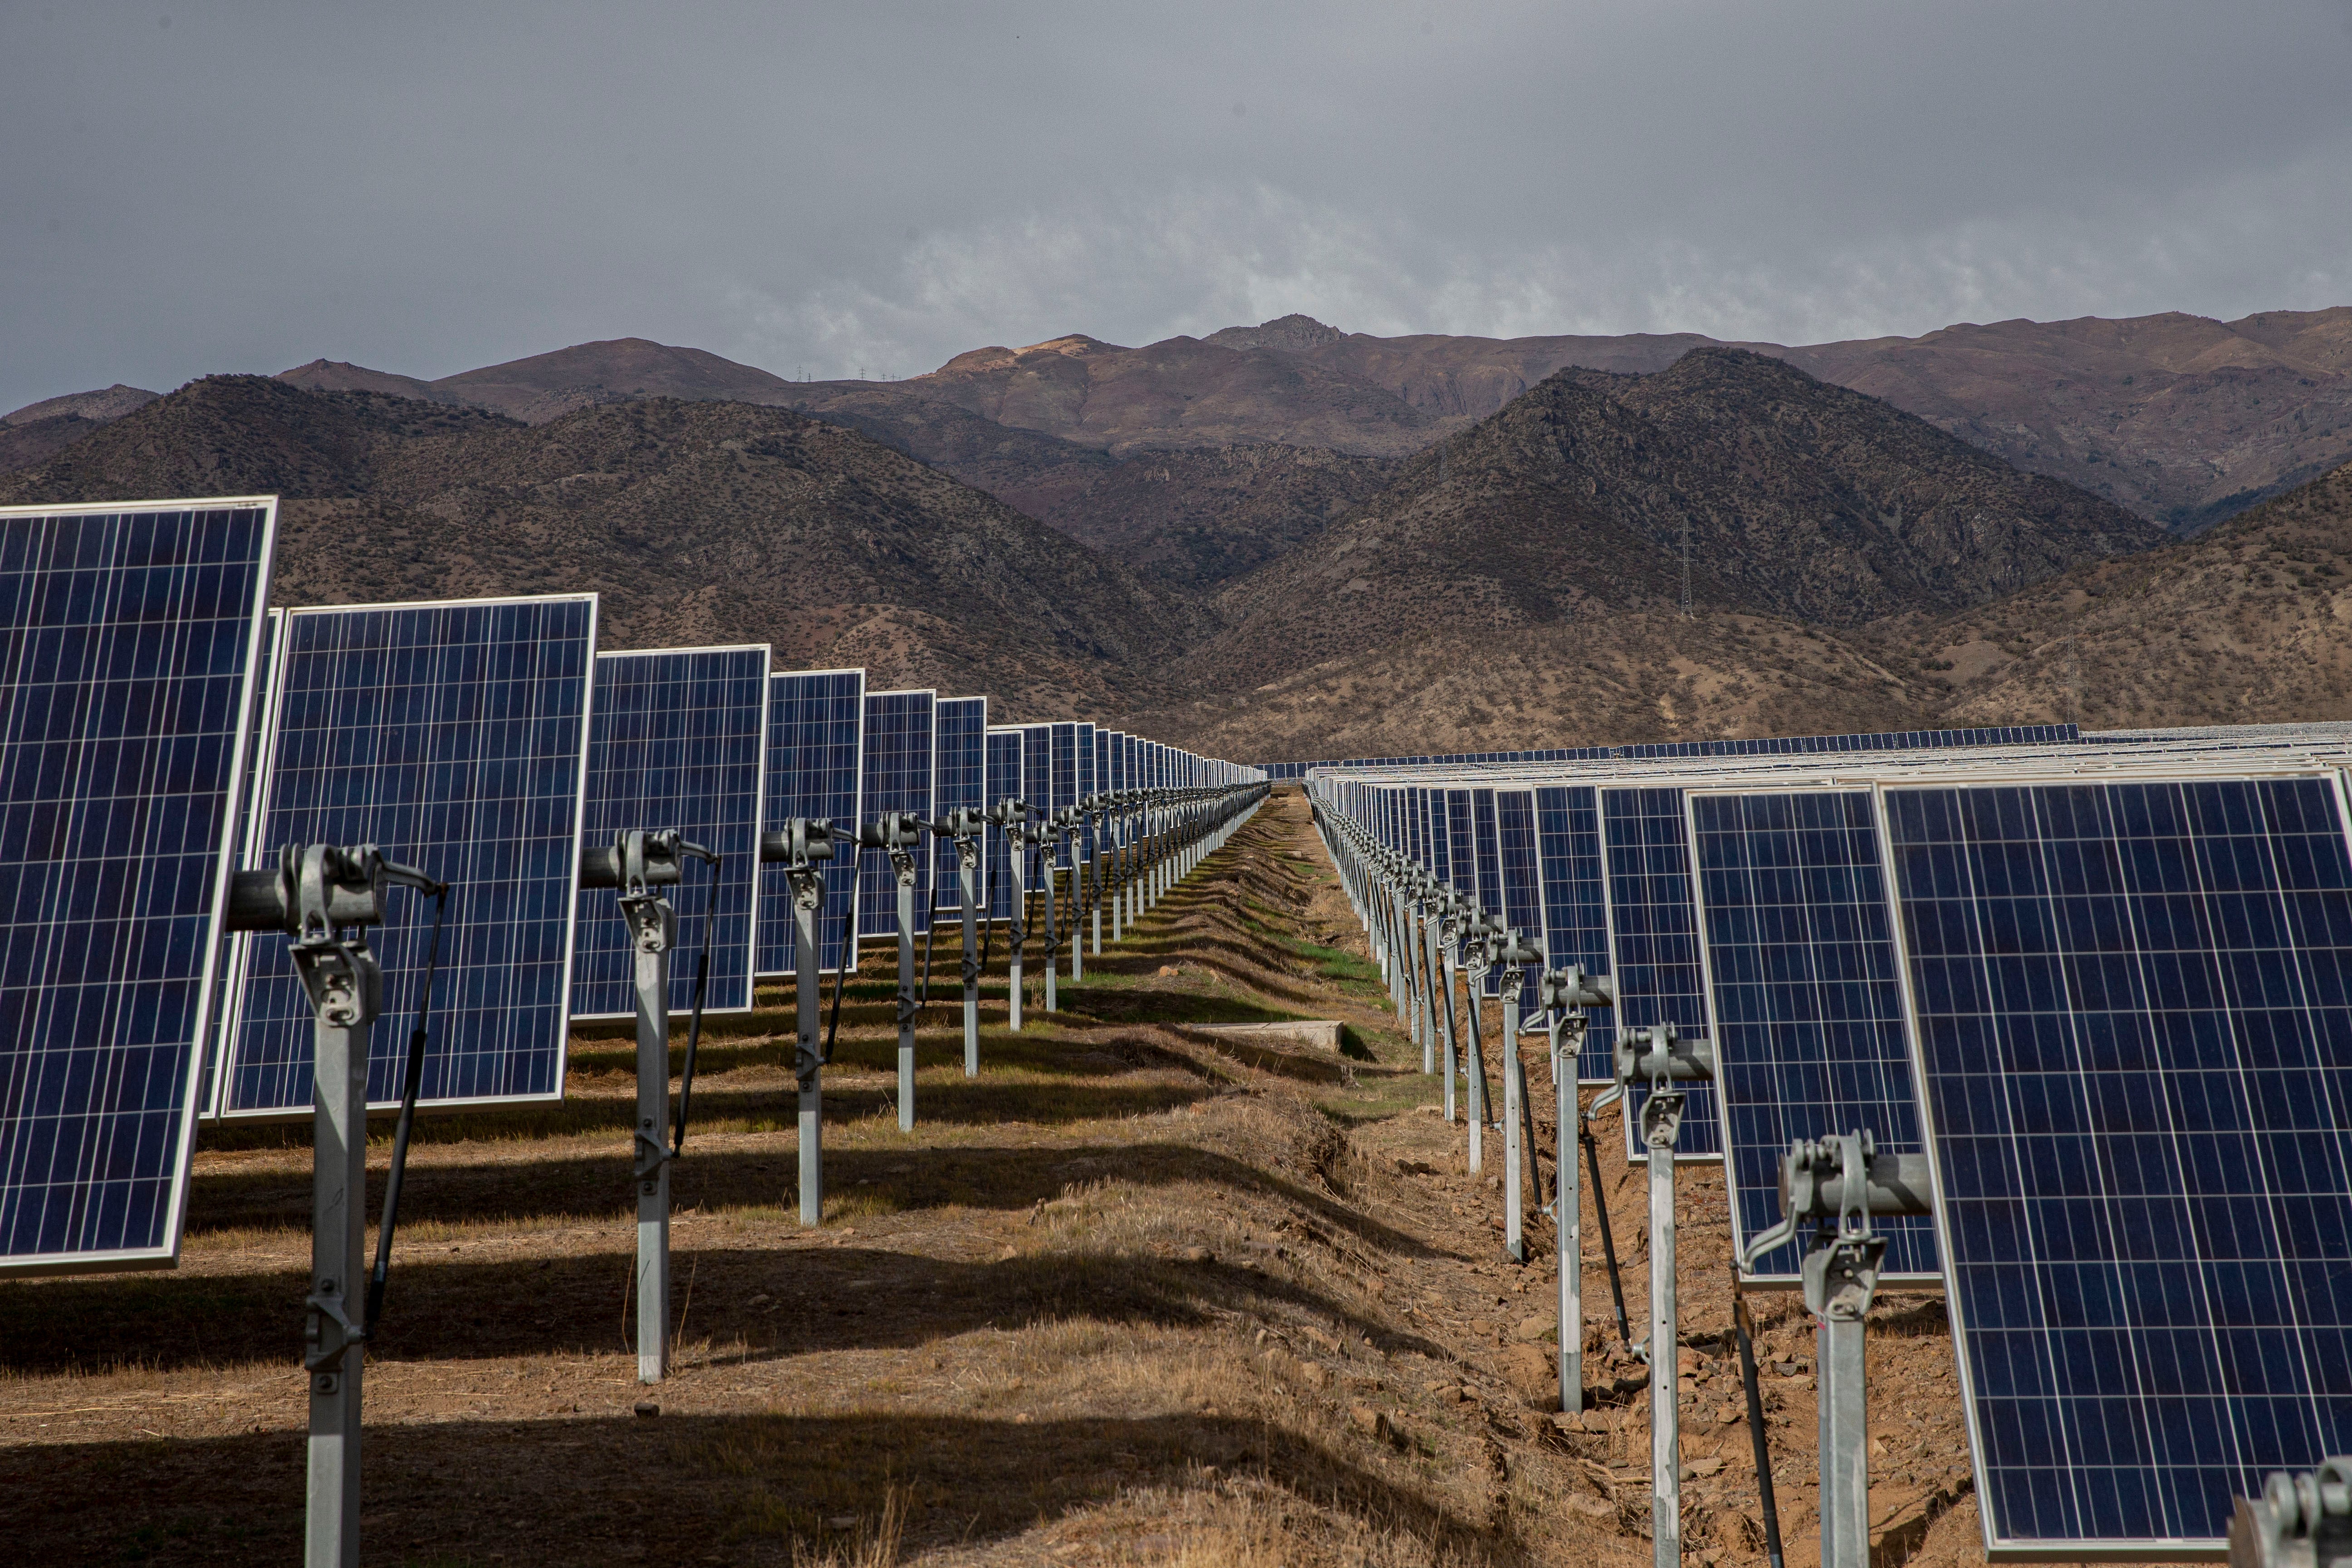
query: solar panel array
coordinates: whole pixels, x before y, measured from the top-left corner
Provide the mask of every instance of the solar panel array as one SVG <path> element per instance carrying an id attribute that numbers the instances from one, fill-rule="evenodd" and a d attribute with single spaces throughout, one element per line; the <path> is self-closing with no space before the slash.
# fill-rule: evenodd
<path id="1" fill-rule="evenodd" d="M 263 755 L 255 862 L 267 865 L 279 844 L 376 844 L 389 859 L 425 868 L 451 886 L 436 998 L 436 1039 L 425 1062 L 420 1104 L 456 1105 L 555 1100 L 562 1091 L 597 608 L 593 595 L 293 610 L 286 615 L 271 679 L 270 731 Z M 244 946 L 222 1116 L 284 1119 L 311 1112 L 313 1013 L 278 934 L 259 934 Z M 369 939 L 383 972 L 383 1016 L 412 1015 L 421 994 L 431 921 L 392 921 Z M 372 1106 L 395 1102 L 405 1031 L 383 1028 L 374 1033 L 367 1090 Z"/>
<path id="2" fill-rule="evenodd" d="M 1790 1141 L 1868 1128 L 1885 1151 L 1928 1151 L 1937 1177 L 1933 1219 L 1878 1216 L 1890 1282 L 1946 1280 L 1989 1551 L 2000 1558 L 2218 1554 L 2234 1499 L 2352 1444 L 2352 854 L 2344 800 L 2352 732 L 2326 725 L 2095 736 L 2048 726 L 1963 735 L 1788 749 L 1599 748 L 1566 760 L 1526 753 L 1430 764 L 1318 765 L 1307 781 L 1318 800 L 1486 904 L 1497 879 L 1510 917 L 1524 859 L 1515 799 L 1530 789 L 1546 953 L 1613 973 L 1620 1004 L 1596 1017 L 1598 1037 L 1665 1018 L 1716 1042 L 1720 1101 L 1683 1129 L 1727 1151 L 1734 1236 L 1740 1246 L 1779 1219 L 1778 1163 Z M 1795 1247 L 1759 1259 L 1759 1283 L 1794 1284 Z M 1590 1052 L 1579 1074 L 1603 1077 L 1607 1064 Z"/>
<path id="3" fill-rule="evenodd" d="M 600 653 L 596 658 L 583 843 L 607 846 L 622 831 L 670 829 L 720 856 L 714 886 L 700 862 L 688 862 L 685 884 L 668 896 L 681 916 L 680 951 L 695 955 L 707 939 L 699 921 L 709 909 L 710 963 L 704 1005 L 710 1011 L 742 1011 L 751 1006 L 762 765 L 768 733 L 770 646 Z M 635 948 L 613 889 L 583 889 L 577 897 L 571 1010 L 575 1018 L 635 1016 Z M 669 1007 L 682 1011 L 694 1005 L 696 963 L 673 963 Z"/>
<path id="4" fill-rule="evenodd" d="M 137 508 L 0 508 L 0 879 L 7 921 L 0 967 L 0 1272 L 19 1273 L 150 1266 L 175 1259 L 183 1224 L 202 1054 L 217 998 L 220 894 L 231 864 L 275 536 L 275 502 L 260 500 L 151 504 Z"/>
<path id="5" fill-rule="evenodd" d="M 987 735 L 988 761 L 988 804 L 991 810 L 1003 799 L 1025 799 L 1024 785 L 1026 731 L 1017 727 L 991 729 Z M 987 830 L 984 866 L 989 918 L 993 921 L 1005 921 L 1013 916 L 1010 845 L 1004 831 L 992 821 Z"/>

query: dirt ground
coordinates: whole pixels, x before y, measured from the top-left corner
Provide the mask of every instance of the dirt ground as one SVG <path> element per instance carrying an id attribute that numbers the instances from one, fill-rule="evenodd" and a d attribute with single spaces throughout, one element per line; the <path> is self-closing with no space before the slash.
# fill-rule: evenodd
<path id="1" fill-rule="evenodd" d="M 429 1121 L 414 1151 L 384 1324 L 366 1371 L 364 1542 L 370 1563 L 439 1566 L 597 1559 L 739 1563 L 1637 1564 L 1650 1561 L 1647 1372 L 1621 1350 L 1587 1191 L 1587 1381 L 1608 1402 L 1580 1418 L 1554 1418 L 1551 1237 L 1537 1219 L 1529 1266 L 1502 1258 L 1500 1182 L 1466 1174 L 1462 1128 L 1444 1123 L 1296 793 L 1285 791 L 1018 1037 L 1006 1032 L 1001 936 L 992 961 L 979 1079 L 964 1079 L 955 992 L 925 1013 L 916 1131 L 897 1131 L 888 985 L 852 982 L 827 1087 L 825 1223 L 798 1226 L 789 989 L 705 1037 L 690 1140 L 675 1173 L 676 1370 L 656 1389 L 637 1384 L 631 1329 L 633 1047 L 609 1031 L 576 1035 L 564 1106 Z M 197 1154 L 184 1255 L 174 1273 L 0 1284 L 0 1530 L 28 1563 L 291 1562 L 300 1554 L 306 1399 L 298 1357 L 308 1251 L 308 1129 L 208 1131 Z M 1983 1560 L 1941 1302 L 1883 1298 L 1871 1333 L 1875 1568 Z M 1719 1168 L 1686 1167 L 1679 1185 L 1686 1554 L 1707 1565 L 1765 1560 L 1757 1481 L 1731 1342 L 1728 1234 Z M 1787 1561 L 1817 1563 L 1811 1325 L 1792 1297 L 1753 1296 Z M 1644 1184 L 1611 1119 L 1602 1127 L 1603 1180 L 1636 1331 L 1645 1310 Z M 1291 1017 L 1343 1021 L 1342 1054 L 1223 1044 L 1181 1026 Z M 1550 1098 L 1539 1047 L 1528 1058 L 1538 1106 Z M 373 1152 L 379 1207 L 389 1125 Z"/>

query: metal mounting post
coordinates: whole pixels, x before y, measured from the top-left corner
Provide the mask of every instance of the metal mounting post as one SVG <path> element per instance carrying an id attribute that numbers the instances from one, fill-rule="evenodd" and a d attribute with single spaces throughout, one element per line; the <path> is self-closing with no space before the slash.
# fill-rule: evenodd
<path id="1" fill-rule="evenodd" d="M 1460 900 L 1449 886 L 1445 890 L 1439 918 L 1439 932 L 1441 950 L 1443 1024 L 1443 1112 L 1449 1128 L 1455 1120 L 1458 1071 L 1455 995 L 1458 964 Z"/>
<path id="2" fill-rule="evenodd" d="M 1793 1238 L 1806 1226 L 1835 1221 L 1835 1233 L 1804 1257 L 1800 1268 L 1805 1301 L 1816 1322 L 1821 1452 L 1822 1568 L 1869 1568 L 1869 1528 L 1865 1323 L 1887 1243 L 1870 1225 L 1873 1213 L 1922 1215 L 1932 1212 L 1930 1163 L 1924 1153 L 1879 1152 L 1869 1129 L 1853 1133 L 1793 1143 L 1780 1168 L 1781 1222 L 1752 1240 L 1742 1264 L 1750 1268 L 1767 1253 Z"/>
<path id="3" fill-rule="evenodd" d="M 1044 1009 L 1049 1014 L 1058 1010 L 1057 984 L 1058 946 L 1060 932 L 1057 921 L 1056 893 L 1059 878 L 1059 833 L 1056 826 L 1049 816 L 1041 834 L 1039 843 L 1040 871 L 1043 886 L 1045 914 Z"/>
<path id="4" fill-rule="evenodd" d="M 1538 985 L 1538 1005 L 1549 1016 L 1549 1051 L 1556 1100 L 1556 1175 L 1551 1213 L 1555 1225 L 1558 1302 L 1558 1373 L 1561 1411 L 1577 1413 L 1583 1409 L 1580 1182 L 1572 1129 L 1580 1125 L 1578 1070 L 1580 1049 L 1589 1026 L 1588 1008 L 1613 1005 L 1613 984 L 1608 977 L 1588 976 L 1580 964 L 1545 973 Z M 1596 1190 L 1596 1204 L 1605 1196 Z"/>
<path id="5" fill-rule="evenodd" d="M 638 1198 L 637 1251 L 635 1282 L 640 1382 L 657 1383 L 666 1375 L 669 1337 L 670 1269 L 670 1205 L 669 998 L 670 956 L 677 943 L 676 910 L 656 889 L 682 881 L 682 855 L 690 853 L 709 860 L 709 851 L 683 841 L 675 831 L 623 830 L 610 850 L 583 850 L 579 875 L 583 889 L 614 889 L 623 920 L 631 932 L 636 1016 L 637 1105 L 633 1135 L 633 1179 Z"/>
<path id="6" fill-rule="evenodd" d="M 1093 955 L 1098 958 L 1102 952 L 1102 889 L 1104 879 L 1102 866 L 1107 851 L 1107 816 L 1101 809 L 1098 797 L 1089 796 L 1082 807 L 1082 817 L 1088 825 L 1087 837 L 1092 839 L 1091 853 L 1087 861 L 1088 896 L 1086 900 L 1091 924 L 1090 936 Z M 1097 816 L 1104 817 L 1104 827 L 1093 826 Z"/>
<path id="7" fill-rule="evenodd" d="M 816 1226 L 822 1220 L 823 1189 L 820 976 L 821 961 L 820 931 L 824 895 L 824 864 L 834 859 L 836 835 L 830 819 L 793 818 L 783 829 L 762 836 L 762 862 L 784 864 L 793 893 L 795 925 L 796 1042 L 794 1064 L 798 1088 L 799 1221 L 804 1226 Z"/>
<path id="8" fill-rule="evenodd" d="M 1483 1136 L 1490 1117 L 1485 1067 L 1481 1000 L 1484 979 L 1492 964 L 1496 930 L 1475 904 L 1471 906 L 1463 930 L 1465 940 L 1465 968 L 1468 1030 L 1465 1068 L 1467 1075 L 1468 1172 L 1475 1176 L 1483 1173 Z"/>
<path id="9" fill-rule="evenodd" d="M 898 1030 L 898 1104 L 899 1130 L 903 1132 L 913 1131 L 916 1060 L 916 1022 L 919 1010 L 917 991 L 914 921 L 918 868 L 913 850 L 921 841 L 925 824 L 910 814 L 892 812 L 859 827 L 858 841 L 861 847 L 884 849 L 893 868 L 896 889 L 898 980 L 896 1016 Z"/>
<path id="10" fill-rule="evenodd" d="M 417 871 L 385 861 L 373 845 L 354 847 L 284 846 L 277 870 L 234 873 L 227 923 L 233 931 L 280 931 L 289 938 L 289 956 L 314 1012 L 313 1259 L 305 1327 L 304 1365 L 310 1386 L 305 1560 L 310 1568 L 357 1568 L 360 1559 L 362 1370 L 367 1339 L 365 1213 L 368 1078 L 372 1026 L 382 1007 L 382 971 L 359 929 L 383 921 L 385 886 L 394 882 L 437 893 L 446 889 Z"/>
<path id="11" fill-rule="evenodd" d="M 1615 1083 L 1594 1106 L 1626 1096 L 1633 1083 L 1646 1081 L 1651 1089 L 1642 1111 L 1641 1129 L 1649 1157 L 1650 1325 L 1646 1347 L 1652 1386 L 1654 1492 L 1654 1568 L 1678 1568 L 1680 1558 L 1679 1354 L 1674 1156 L 1687 1093 L 1676 1084 L 1712 1079 L 1715 1075 L 1714 1049 L 1708 1040 L 1682 1041 L 1673 1024 L 1658 1024 L 1640 1032 L 1621 1034 L 1615 1049 Z"/>
<path id="12" fill-rule="evenodd" d="M 1009 796 L 1001 798 L 989 813 L 989 819 L 997 824 L 1006 841 L 1008 868 L 1011 882 L 1008 905 L 1009 967 L 1008 974 L 1009 1029 L 1016 1034 L 1023 1029 L 1024 952 L 1027 937 L 1025 912 L 1029 816 L 1034 808 L 1026 803 Z M 968 1056 L 967 1076 L 977 1076 L 976 1050 Z"/>
<path id="13" fill-rule="evenodd" d="M 2231 1568 L 2352 1568 L 2352 1457 L 2329 1457 L 2313 1471 L 2269 1473 L 2258 1499 L 2238 1498 L 2228 1532 Z"/>
<path id="14" fill-rule="evenodd" d="M 978 918 L 978 884 L 982 837 L 987 820 L 982 813 L 967 808 L 955 808 L 933 830 L 951 837 L 957 858 L 961 900 L 962 942 L 961 968 L 965 1068 L 967 1078 L 977 1077 L 979 1058 L 979 1026 L 978 1023 L 980 964 L 976 926 Z"/>
<path id="15" fill-rule="evenodd" d="M 1524 938 L 1516 927 L 1507 932 L 1496 953 L 1497 964 L 1508 967 L 1503 988 L 1503 1059 L 1505 1159 L 1505 1253 L 1514 1264 L 1528 1261 L 1524 1232 L 1524 1180 L 1535 1159 L 1532 1144 L 1521 1135 L 1532 1121 L 1527 1114 L 1524 1061 L 1517 1043 L 1524 988 L 1523 965 L 1542 961 L 1542 945 Z"/>

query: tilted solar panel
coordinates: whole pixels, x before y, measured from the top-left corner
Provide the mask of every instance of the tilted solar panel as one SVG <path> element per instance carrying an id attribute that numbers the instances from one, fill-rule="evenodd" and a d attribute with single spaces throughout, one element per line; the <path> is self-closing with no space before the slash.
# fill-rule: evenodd
<path id="1" fill-rule="evenodd" d="M 235 865 L 246 866 L 253 854 L 260 767 L 260 747 L 268 724 L 268 676 L 274 655 L 275 638 L 285 612 L 273 607 L 265 616 L 253 679 L 253 695 L 238 805 L 234 856 Z M 217 1120 L 225 1078 L 222 1068 L 228 1050 L 228 1032 L 234 1007 L 229 990 L 240 968 L 247 934 L 223 931 L 220 955 L 215 966 L 215 990 L 197 1104 L 200 1121 Z"/>
<path id="2" fill-rule="evenodd" d="M 166 1267 L 177 1258 L 205 1042 L 218 997 L 222 904 L 232 858 L 275 535 L 274 498 L 0 510 L 0 909 L 8 910 L 0 970 L 0 1274 Z"/>
<path id="3" fill-rule="evenodd" d="M 1075 800 L 1081 803 L 1097 794 L 1097 727 L 1089 721 L 1076 724 L 1076 752 L 1077 776 Z M 1076 840 L 1077 850 L 1083 859 L 1092 859 L 1092 827 L 1090 820 Z"/>
<path id="4" fill-rule="evenodd" d="M 986 784 L 986 697 L 940 699 L 934 708 L 934 806 L 940 817 L 957 808 L 983 811 L 988 804 Z M 960 910 L 961 894 L 956 854 L 952 838 L 938 837 L 934 841 L 932 883 L 943 917 Z"/>
<path id="5" fill-rule="evenodd" d="M 2306 1469 L 2352 1447 L 2352 879 L 2339 779 L 2330 776 L 2180 782 L 1885 787 L 1881 795 L 1899 908 L 1956 1339 L 1988 1550 L 1997 1557 L 2153 1556 L 2185 1550 L 2220 1556 L 2234 1495 L 2260 1495 L 2265 1471 Z"/>
<path id="6" fill-rule="evenodd" d="M 1062 722 L 1050 725 L 1051 788 L 1046 808 L 1056 813 L 1075 805 L 1078 797 L 1078 726 L 1074 722 Z M 1072 863 L 1072 847 L 1066 841 L 1058 847 L 1054 864 L 1066 868 Z"/>
<path id="7" fill-rule="evenodd" d="M 1486 787 L 1470 790 L 1473 853 L 1469 862 L 1475 872 L 1475 893 L 1478 903 L 1495 923 L 1507 925 L 1508 918 L 1502 879 L 1496 826 L 1496 791 Z M 1484 996 L 1499 997 L 1501 965 L 1487 971 L 1483 990 Z"/>
<path id="8" fill-rule="evenodd" d="M 562 1098 L 597 609 L 595 595 L 289 610 L 276 661 L 255 861 L 265 866 L 286 843 L 376 844 L 387 856 L 451 884 L 420 1103 L 449 1105 L 549 1100 Z M 312 1108 L 313 1010 L 292 970 L 284 936 L 262 934 L 245 948 L 223 1118 L 306 1116 Z M 369 934 L 383 971 L 384 1019 L 413 1016 L 422 984 L 432 921 L 424 907 Z M 372 1106 L 397 1100 L 406 1030 L 385 1026 L 373 1034 L 367 1090 Z"/>
<path id="9" fill-rule="evenodd" d="M 1689 795 L 1688 810 L 1709 997 L 1713 1003 L 1736 1256 L 1780 1218 L 1780 1166 L 1791 1142 L 1869 1130 L 1881 1151 L 1913 1153 L 1924 1148 L 1901 995 L 1899 965 L 1872 794 L 1865 790 Z M 1883 1283 L 1941 1279 L 1933 1225 L 1927 1216 L 1885 1216 L 1874 1224 L 1890 1241 L 1883 1262 Z M 1791 1242 L 1760 1260 L 1754 1279 L 1796 1285 L 1802 1247 Z"/>
<path id="10" fill-rule="evenodd" d="M 909 813 L 929 820 L 934 799 L 933 759 L 935 693 L 929 689 L 868 693 L 866 699 L 861 820 L 872 821 L 891 811 Z M 887 853 L 876 849 L 861 856 L 857 928 L 861 939 L 897 938 L 897 879 Z M 930 858 L 919 852 L 915 857 L 914 931 L 919 934 L 929 929 Z"/>
<path id="11" fill-rule="evenodd" d="M 673 1012 L 692 1008 L 706 907 L 711 910 L 707 1011 L 741 1011 L 751 1008 L 763 753 L 767 742 L 770 646 L 599 653 L 596 661 L 583 846 L 609 847 L 622 830 L 671 828 L 720 856 L 715 887 L 701 861 L 687 862 L 684 883 L 667 893 L 680 920 L 668 999 Z M 614 889 L 583 889 L 576 909 L 571 1009 L 574 1018 L 635 1016 L 635 949 Z"/>
<path id="12" fill-rule="evenodd" d="M 772 832 L 796 817 L 830 819 L 839 830 L 853 837 L 859 819 L 865 674 L 862 668 L 772 674 L 769 742 L 763 785 L 763 821 Z M 856 963 L 852 936 L 859 890 L 854 852 L 849 845 L 837 845 L 835 858 L 824 868 L 825 900 L 820 924 L 820 970 L 828 973 Z M 758 929 L 759 973 L 787 976 L 796 971 L 795 921 L 789 877 L 781 864 L 761 869 Z"/>
<path id="13" fill-rule="evenodd" d="M 987 795 L 990 810 L 1005 798 L 1025 799 L 1023 787 L 1026 731 L 1020 727 L 992 728 L 987 734 L 988 760 Z M 987 830 L 984 866 L 987 885 L 989 918 L 993 921 L 1005 921 L 1012 917 L 1011 872 L 1006 837 L 992 822 Z"/>
<path id="14" fill-rule="evenodd" d="M 1517 928 L 1526 937 L 1540 946 L 1544 934 L 1544 915 L 1538 858 L 1538 837 L 1534 795 L 1532 790 L 1497 790 L 1496 797 L 1497 840 L 1506 924 Z M 1522 966 L 1521 1006 L 1532 1011 L 1536 1001 L 1536 987 L 1545 966 L 1540 963 Z"/>
<path id="15" fill-rule="evenodd" d="M 1681 788 L 1605 788 L 1601 793 L 1601 827 L 1608 896 L 1612 974 L 1617 984 L 1614 1026 L 1619 1033 L 1672 1022 L 1685 1040 L 1710 1037 Z M 1720 1159 L 1722 1147 L 1717 1085 L 1701 1082 L 1689 1085 L 1677 1147 L 1677 1163 Z M 1646 1162 L 1646 1148 L 1640 1142 L 1639 1118 L 1648 1088 L 1636 1084 L 1624 1102 L 1628 1158 Z"/>
<path id="16" fill-rule="evenodd" d="M 1580 964 L 1590 975 L 1610 974 L 1605 884 L 1602 874 L 1596 790 L 1589 785 L 1538 787 L 1535 793 L 1538 849 L 1547 963 L 1553 969 Z M 1615 1021 L 1612 1008 L 1594 1011 L 1577 1068 L 1580 1082 L 1611 1082 Z"/>

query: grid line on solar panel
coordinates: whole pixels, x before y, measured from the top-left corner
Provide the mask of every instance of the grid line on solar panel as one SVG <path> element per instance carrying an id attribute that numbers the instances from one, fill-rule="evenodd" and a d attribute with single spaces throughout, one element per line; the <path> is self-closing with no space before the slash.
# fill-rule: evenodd
<path id="1" fill-rule="evenodd" d="M 452 1105 L 561 1099 L 597 608 L 593 594 L 289 610 L 275 668 L 256 862 L 265 867 L 286 843 L 368 844 L 451 885 L 420 1103 Z M 235 1052 L 223 1107 L 224 1119 L 295 1117 L 310 1111 L 314 1012 L 292 970 L 283 936 L 259 934 L 245 947 L 236 994 Z M 369 934 L 383 973 L 383 1017 L 412 1015 L 421 985 L 432 918 L 429 904 L 395 901 L 394 918 Z M 376 1030 L 368 1067 L 371 1105 L 395 1100 L 405 1033 Z"/>
<path id="2" fill-rule="evenodd" d="M 832 973 L 846 963 L 855 970 L 854 928 L 859 890 L 853 841 L 861 806 L 865 670 L 848 668 L 772 674 L 769 742 L 764 775 L 763 819 L 772 832 L 793 818 L 828 819 L 853 842 L 836 847 L 835 857 L 824 868 L 825 900 L 819 915 L 820 971 Z M 796 971 L 796 928 L 789 878 L 783 866 L 769 864 L 761 869 L 757 934 L 760 975 L 788 976 Z"/>
<path id="3" fill-rule="evenodd" d="M 1790 1142 L 1869 1130 L 1884 1152 L 1916 1152 L 1924 1148 L 1874 801 L 1868 789 L 1742 794 L 1691 793 L 1688 798 L 1691 861 L 1696 872 L 1705 979 L 1713 1011 L 1736 1257 L 1780 1218 L 1778 1173 Z M 1889 1286 L 1941 1279 L 1932 1222 L 1925 1216 L 1881 1216 L 1872 1223 L 1889 1240 L 1881 1281 Z M 1761 1259 L 1751 1279 L 1789 1287 L 1797 1284 L 1801 1247 L 1791 1242 Z"/>
<path id="4" fill-rule="evenodd" d="M 866 699 L 860 820 L 873 821 L 890 812 L 908 812 L 929 820 L 933 808 L 935 692 L 928 689 L 869 693 Z M 858 932 L 860 939 L 896 938 L 898 929 L 897 879 L 888 854 L 876 849 L 859 857 Z M 917 854 L 913 931 L 919 935 L 929 929 L 930 887 L 929 857 Z"/>
<path id="5" fill-rule="evenodd" d="M 275 498 L 0 508 L 0 878 L 9 915 L 0 976 L 0 1273 L 25 1274 L 167 1266 L 177 1258 L 203 1052 L 217 998 L 221 907 L 234 848 L 275 535 Z"/>
<path id="6" fill-rule="evenodd" d="M 1989 1553 L 2003 1557 L 2220 1552 L 2234 1495 L 2258 1495 L 2265 1471 L 2306 1468 L 2352 1445 L 2352 876 L 2339 775 L 2320 777 L 1889 786 L 1881 793 L 1937 1184 L 1938 1216 Z"/>
<path id="7" fill-rule="evenodd" d="M 700 861 L 687 864 L 684 882 L 667 895 L 679 916 L 678 959 L 673 961 L 668 1005 L 673 1012 L 692 1009 L 705 908 L 710 910 L 710 960 L 705 1010 L 734 1013 L 751 1008 L 762 765 L 767 732 L 770 646 L 761 645 L 598 653 L 582 845 L 606 847 L 622 830 L 669 828 L 721 856 L 715 888 Z M 575 1019 L 635 1016 L 635 950 L 614 889 L 583 889 L 577 898 L 571 1008 Z"/>
<path id="8" fill-rule="evenodd" d="M 1096 727 L 1093 723 L 1081 721 L 1076 726 L 1076 775 L 1073 804 L 1083 802 L 1095 795 L 1097 789 L 1095 773 L 1096 743 Z M 1092 826 L 1089 819 L 1073 837 L 1074 851 L 1085 861 L 1092 858 Z"/>
<path id="9" fill-rule="evenodd" d="M 1709 1028 L 1685 829 L 1684 791 L 1678 787 L 1605 788 L 1601 793 L 1601 820 L 1612 973 L 1616 984 L 1615 1026 L 1620 1033 L 1672 1022 L 1685 1039 L 1708 1038 Z M 1677 1163 L 1720 1159 L 1722 1148 L 1717 1086 L 1701 1081 L 1689 1086 L 1677 1146 Z M 1639 1118 L 1648 1087 L 1636 1083 L 1622 1102 L 1628 1158 L 1645 1163 L 1646 1148 L 1640 1142 Z"/>

